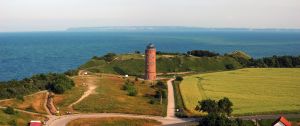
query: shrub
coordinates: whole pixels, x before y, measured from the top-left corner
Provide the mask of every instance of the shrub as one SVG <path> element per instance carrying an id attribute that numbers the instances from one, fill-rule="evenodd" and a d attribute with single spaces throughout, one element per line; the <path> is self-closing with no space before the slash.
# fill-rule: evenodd
<path id="1" fill-rule="evenodd" d="M 151 104 L 155 104 L 155 100 L 152 99 L 148 102 Z"/>
<path id="2" fill-rule="evenodd" d="M 6 114 L 10 114 L 11 115 L 16 114 L 16 110 L 15 112 L 14 108 L 10 107 L 8 107 L 4 110 L 3 110 Z"/>
<path id="3" fill-rule="evenodd" d="M 229 70 L 235 69 L 235 66 L 232 64 L 228 64 L 224 66 L 226 67 L 225 68 Z"/>
<path id="4" fill-rule="evenodd" d="M 76 70 L 69 70 L 63 73 L 66 75 L 70 76 L 74 76 L 78 75 L 78 69 L 74 69 Z"/>
<path id="5" fill-rule="evenodd" d="M 108 53 L 102 57 L 105 61 L 109 62 L 113 61 L 116 55 L 115 53 Z"/>
<path id="6" fill-rule="evenodd" d="M 174 80 L 178 81 L 182 81 L 183 79 L 184 78 L 180 76 L 176 76 L 176 79 Z"/>
<path id="7" fill-rule="evenodd" d="M 139 93 L 138 92 L 133 82 L 129 81 L 128 79 L 123 86 L 123 90 L 126 90 L 127 91 L 129 96 L 135 96 Z"/>

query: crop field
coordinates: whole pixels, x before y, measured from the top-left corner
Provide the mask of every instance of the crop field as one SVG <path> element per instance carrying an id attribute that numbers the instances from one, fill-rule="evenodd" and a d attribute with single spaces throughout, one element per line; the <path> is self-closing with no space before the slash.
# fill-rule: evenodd
<path id="1" fill-rule="evenodd" d="M 150 83 L 141 81 L 136 81 L 132 78 L 129 79 L 135 82 L 136 89 L 137 87 L 138 92 L 137 96 L 131 96 L 127 95 L 127 91 L 123 90 L 122 89 L 126 79 L 113 75 L 106 75 L 102 74 L 95 76 L 97 89 L 96 88 L 94 93 L 85 98 L 84 100 L 73 106 L 74 110 L 81 112 L 90 113 L 88 112 L 95 113 L 109 112 L 118 113 L 124 113 L 141 114 L 158 115 L 163 116 L 166 112 L 166 107 L 167 99 L 163 100 L 163 104 L 161 106 L 157 100 L 153 105 L 149 103 L 155 93 L 156 89 L 152 88 Z"/>
<path id="2" fill-rule="evenodd" d="M 210 98 L 215 100 L 220 99 L 224 97 L 228 97 L 233 103 L 233 114 L 238 115 L 260 114 L 271 113 L 281 113 L 300 112 L 300 68 L 248 68 L 232 71 L 220 72 L 201 74 L 184 77 L 184 80 L 180 83 L 180 88 L 185 106 L 188 111 L 196 115 L 201 113 L 196 111 L 195 108 L 199 101 Z"/>

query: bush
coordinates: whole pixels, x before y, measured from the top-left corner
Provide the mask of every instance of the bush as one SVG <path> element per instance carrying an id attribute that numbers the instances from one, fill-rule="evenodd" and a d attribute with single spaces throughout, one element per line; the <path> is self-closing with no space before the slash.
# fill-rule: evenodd
<path id="1" fill-rule="evenodd" d="M 135 96 L 139 93 L 138 92 L 133 82 L 128 81 L 127 80 L 123 86 L 123 90 L 126 90 L 127 91 L 129 96 Z"/>
<path id="2" fill-rule="evenodd" d="M 174 80 L 178 81 L 182 81 L 183 79 L 184 78 L 180 76 L 176 76 L 176 79 Z"/>
<path id="3" fill-rule="evenodd" d="M 24 96 L 20 95 L 17 95 L 16 99 L 22 101 L 24 101 Z"/>
<path id="4" fill-rule="evenodd" d="M 108 53 L 102 57 L 105 61 L 109 62 L 113 61 L 116 56 L 116 54 L 114 53 Z"/>
<path id="5" fill-rule="evenodd" d="M 148 102 L 151 104 L 155 104 L 155 100 L 152 99 Z"/>
<path id="6" fill-rule="evenodd" d="M 235 69 L 235 66 L 232 64 L 228 64 L 224 66 L 226 67 L 225 68 L 229 70 Z"/>
<path id="7" fill-rule="evenodd" d="M 10 107 L 8 107 L 4 110 L 3 111 L 7 114 L 13 115 L 16 114 L 16 110 L 15 112 L 14 108 Z"/>
<path id="8" fill-rule="evenodd" d="M 66 75 L 70 76 L 74 76 L 78 75 L 78 70 L 77 69 L 75 70 L 69 70 L 63 73 Z"/>

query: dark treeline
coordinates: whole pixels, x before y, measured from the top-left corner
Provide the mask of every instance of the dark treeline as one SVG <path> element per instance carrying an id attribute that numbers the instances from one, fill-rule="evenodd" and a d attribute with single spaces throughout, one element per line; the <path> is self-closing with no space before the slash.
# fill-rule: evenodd
<path id="1" fill-rule="evenodd" d="M 275 56 L 271 57 L 267 57 L 255 59 L 251 59 L 247 60 L 242 58 L 236 58 L 240 63 L 246 67 L 257 67 L 268 68 L 266 67 L 275 68 L 291 68 L 300 67 L 300 56 Z"/>
<path id="2" fill-rule="evenodd" d="M 159 55 L 187 55 L 185 53 L 175 52 L 169 52 L 157 51 L 156 54 Z"/>
<path id="3" fill-rule="evenodd" d="M 218 56 L 221 54 L 213 52 L 212 52 L 205 50 L 191 50 L 193 51 L 188 51 L 187 54 L 190 55 L 196 56 L 199 57 L 211 57 Z"/>
<path id="4" fill-rule="evenodd" d="M 70 89 L 74 86 L 74 82 L 64 74 L 49 73 L 47 74 L 40 74 L 34 75 L 30 78 L 26 78 L 22 80 L 17 81 L 19 80 L 4 81 L 0 82 L 0 99 L 11 98 L 22 97 L 25 95 L 31 94 L 42 90 L 49 90 L 55 93 L 56 93 L 60 94 L 65 92 L 66 90 Z"/>

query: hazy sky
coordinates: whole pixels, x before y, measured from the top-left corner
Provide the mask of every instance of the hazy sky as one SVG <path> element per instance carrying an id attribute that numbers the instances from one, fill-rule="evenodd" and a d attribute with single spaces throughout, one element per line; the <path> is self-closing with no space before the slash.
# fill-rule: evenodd
<path id="1" fill-rule="evenodd" d="M 112 26 L 186 26 L 209 27 L 231 27 L 235 28 L 239 27 L 248 28 L 300 28 L 300 0 L 0 0 L 0 31 L 15 31 L 58 30 L 63 30 L 70 27 L 81 27 Z"/>

